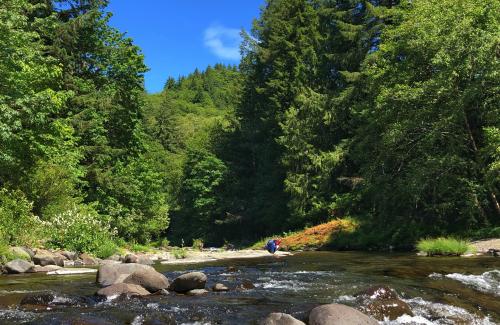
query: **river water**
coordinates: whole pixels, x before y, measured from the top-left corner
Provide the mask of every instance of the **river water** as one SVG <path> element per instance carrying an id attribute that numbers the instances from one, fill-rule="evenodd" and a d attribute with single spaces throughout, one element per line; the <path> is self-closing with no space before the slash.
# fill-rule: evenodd
<path id="1" fill-rule="evenodd" d="M 402 316 L 395 320 L 383 320 L 380 324 L 500 324 L 500 258 L 490 257 L 456 258 L 418 257 L 413 254 L 391 254 L 348 252 L 304 252 L 292 256 L 277 258 L 271 256 L 264 258 L 220 261 L 193 265 L 156 265 L 156 269 L 164 274 L 171 280 L 183 272 L 197 270 L 205 272 L 208 277 L 207 288 L 220 281 L 232 289 L 246 279 L 255 285 L 254 289 L 221 293 L 211 292 L 203 296 L 193 297 L 174 294 L 141 298 L 119 298 L 109 301 L 99 301 L 93 297 L 98 288 L 95 283 L 95 275 L 12 275 L 0 277 L 0 324 L 66 324 L 79 325 L 134 324 L 254 324 L 271 312 L 285 312 L 304 319 L 310 309 L 320 304 L 336 302 L 358 307 L 354 294 L 375 285 L 386 285 L 394 289 L 411 308 L 415 316 Z M 29 295 L 48 297 L 42 304 L 20 305 L 20 300 Z M 229 273 L 228 266 L 234 266 L 238 271 Z"/>

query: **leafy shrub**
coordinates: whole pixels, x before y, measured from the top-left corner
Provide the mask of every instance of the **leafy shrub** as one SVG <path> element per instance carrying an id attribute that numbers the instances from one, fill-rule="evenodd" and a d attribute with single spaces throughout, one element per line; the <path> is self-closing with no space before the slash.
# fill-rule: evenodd
<path id="1" fill-rule="evenodd" d="M 457 239 L 449 237 L 447 238 L 442 237 L 435 239 L 424 239 L 420 240 L 417 244 L 417 250 L 424 252 L 429 256 L 438 255 L 461 255 L 467 252 L 470 252 L 474 250 L 468 241 L 462 240 Z"/>
<path id="2" fill-rule="evenodd" d="M 187 257 L 187 250 L 188 249 L 184 248 L 175 247 L 172 251 L 172 253 L 176 259 L 182 259 Z"/>
<path id="3" fill-rule="evenodd" d="M 74 206 L 73 208 L 55 216 L 50 222 L 52 230 L 49 243 L 52 247 L 62 248 L 82 252 L 92 253 L 100 257 L 107 255 L 112 255 L 116 249 L 116 244 L 112 241 L 116 231 L 111 228 L 108 223 L 101 219 L 99 215 L 93 209 L 83 206 Z"/>
<path id="4" fill-rule="evenodd" d="M 201 251 L 203 248 L 204 247 L 204 243 L 202 239 L 193 239 L 193 241 L 192 248 L 196 250 Z"/>
<path id="5" fill-rule="evenodd" d="M 19 245 L 34 246 L 39 239 L 43 237 L 43 230 L 47 228 L 42 226 L 42 222 L 37 217 L 32 214 L 32 204 L 29 202 L 21 191 L 9 191 L 4 188 L 0 190 L 0 233 L 2 237 L 2 240 L 5 245 Z"/>
<path id="6" fill-rule="evenodd" d="M 163 238 L 163 239 L 155 241 L 153 244 L 154 247 L 161 248 L 165 248 L 169 247 L 170 243 L 170 242 L 167 238 Z"/>
<path id="7" fill-rule="evenodd" d="M 148 252 L 152 250 L 153 249 L 149 246 L 136 243 L 135 243 L 131 245 L 130 250 L 134 252 Z"/>

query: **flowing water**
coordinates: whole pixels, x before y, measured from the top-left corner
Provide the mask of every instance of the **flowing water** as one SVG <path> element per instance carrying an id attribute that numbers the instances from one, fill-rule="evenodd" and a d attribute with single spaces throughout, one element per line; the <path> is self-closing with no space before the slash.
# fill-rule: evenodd
<path id="1" fill-rule="evenodd" d="M 360 308 L 354 294 L 375 285 L 386 285 L 394 289 L 412 309 L 414 316 L 405 315 L 391 321 L 387 320 L 381 324 L 500 324 L 500 259 L 493 257 L 457 258 L 419 257 L 412 254 L 391 254 L 348 252 L 303 252 L 293 256 L 278 258 L 273 257 L 239 260 L 230 260 L 190 265 L 157 265 L 156 269 L 171 279 L 188 270 L 202 270 L 208 277 L 207 288 L 220 281 L 232 289 L 246 279 L 255 285 L 254 289 L 221 293 L 210 292 L 206 295 L 193 297 L 175 294 L 142 298 L 119 298 L 108 301 L 99 301 L 93 297 L 97 289 L 94 275 L 12 275 L 0 277 L 0 324 L 134 324 L 254 324 L 271 312 L 285 312 L 304 319 L 310 309 L 320 304 L 336 302 Z M 20 305 L 21 298 L 33 294 L 49 296 L 47 305 Z M 229 265 L 236 267 L 237 272 L 228 272 Z"/>

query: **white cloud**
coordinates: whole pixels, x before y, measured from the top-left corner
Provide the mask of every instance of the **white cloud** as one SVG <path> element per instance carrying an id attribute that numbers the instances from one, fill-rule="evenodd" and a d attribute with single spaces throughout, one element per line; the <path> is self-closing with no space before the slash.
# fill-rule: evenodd
<path id="1" fill-rule="evenodd" d="M 240 52 L 239 48 L 241 40 L 240 33 L 238 29 L 231 28 L 227 28 L 219 25 L 214 25 L 204 30 L 204 43 L 211 51 L 214 54 L 221 59 L 238 60 L 240 59 Z"/>

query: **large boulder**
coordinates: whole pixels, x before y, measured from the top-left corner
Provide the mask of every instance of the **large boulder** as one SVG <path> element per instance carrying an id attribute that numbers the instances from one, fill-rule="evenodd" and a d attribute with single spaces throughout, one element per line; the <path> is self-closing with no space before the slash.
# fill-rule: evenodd
<path id="1" fill-rule="evenodd" d="M 17 259 L 6 263 L 5 268 L 6 272 L 10 274 L 16 274 L 28 272 L 33 269 L 34 265 L 34 264 L 23 259 Z"/>
<path id="2" fill-rule="evenodd" d="M 67 260 L 66 259 L 62 254 L 54 253 L 51 252 L 46 250 L 37 250 L 36 254 L 33 257 L 33 262 L 37 265 L 45 266 L 49 265 L 53 265 L 64 266 L 64 260 Z"/>
<path id="3" fill-rule="evenodd" d="M 142 296 L 149 295 L 149 292 L 144 288 L 138 285 L 133 284 L 121 283 L 117 283 L 99 290 L 95 293 L 99 296 L 108 297 L 124 295 L 131 296 Z"/>
<path id="4" fill-rule="evenodd" d="M 163 289 L 169 289 L 169 282 L 167 278 L 162 274 L 154 270 L 146 270 L 144 269 L 136 271 L 127 277 L 123 282 L 124 283 L 140 285 L 150 292 L 153 293 Z"/>
<path id="5" fill-rule="evenodd" d="M 282 313 L 271 313 L 263 320 L 258 324 L 263 325 L 305 325 L 305 323 L 299 320 L 288 314 Z"/>
<path id="6" fill-rule="evenodd" d="M 345 305 L 339 304 L 327 304 L 315 308 L 310 312 L 309 319 L 309 325 L 375 325 L 379 323 L 376 320 L 370 317 L 351 307 Z"/>
<path id="7" fill-rule="evenodd" d="M 191 272 L 183 274 L 175 279 L 170 286 L 170 290 L 178 292 L 185 292 L 196 289 L 204 289 L 207 280 L 207 276 L 201 272 Z"/>
<path id="8" fill-rule="evenodd" d="M 121 283 L 129 276 L 133 273 L 137 271 L 144 270 L 154 272 L 156 272 L 153 267 L 146 265 L 139 264 L 133 263 L 128 263 L 126 264 L 105 264 L 100 266 L 98 270 L 96 281 L 98 284 L 104 287 L 117 283 Z"/>

